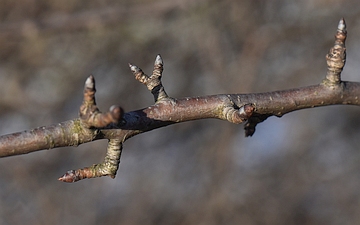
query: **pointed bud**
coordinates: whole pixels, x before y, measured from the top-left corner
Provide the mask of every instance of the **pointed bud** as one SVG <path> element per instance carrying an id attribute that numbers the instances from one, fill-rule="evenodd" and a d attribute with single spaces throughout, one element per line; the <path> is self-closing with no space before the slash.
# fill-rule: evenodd
<path id="1" fill-rule="evenodd" d="M 78 178 L 74 170 L 70 170 L 66 172 L 62 177 L 58 178 L 59 181 L 67 182 L 68 183 L 72 183 L 78 181 Z"/>
<path id="2" fill-rule="evenodd" d="M 344 18 L 342 18 L 339 22 L 338 26 L 338 30 L 343 32 L 344 31 L 346 30 L 346 24 Z"/>
<path id="3" fill-rule="evenodd" d="M 85 84 L 85 88 L 90 89 L 94 89 L 95 87 L 95 80 L 93 76 L 91 74 L 86 80 Z"/>
<path id="4" fill-rule="evenodd" d="M 156 56 L 155 63 L 153 64 L 158 65 L 163 65 L 163 61 L 161 55 L 159 54 Z"/>
<path id="5" fill-rule="evenodd" d="M 141 69 L 136 66 L 131 64 L 130 62 L 129 65 L 130 69 L 133 73 L 137 73 L 141 71 Z"/>

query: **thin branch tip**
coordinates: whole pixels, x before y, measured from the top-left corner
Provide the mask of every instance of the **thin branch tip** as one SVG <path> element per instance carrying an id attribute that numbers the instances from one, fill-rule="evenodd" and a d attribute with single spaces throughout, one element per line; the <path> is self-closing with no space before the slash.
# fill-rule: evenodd
<path id="1" fill-rule="evenodd" d="M 85 88 L 90 89 L 94 89 L 95 87 L 95 80 L 93 75 L 91 75 L 86 79 L 85 84 Z"/>
<path id="2" fill-rule="evenodd" d="M 133 73 L 136 72 L 137 67 L 134 65 L 130 63 L 128 63 L 130 69 Z"/>
<path id="3" fill-rule="evenodd" d="M 74 170 L 70 170 L 65 173 L 62 177 L 58 178 L 59 181 L 70 183 L 76 182 L 85 179 L 95 178 L 97 177 L 108 176 L 114 179 L 119 168 L 120 159 L 122 150 L 122 144 L 123 142 L 119 139 L 110 139 L 108 144 L 107 151 L 105 158 L 103 163 L 91 165 L 93 166 L 87 167 L 82 169 Z"/>
<path id="4" fill-rule="evenodd" d="M 66 172 L 62 177 L 58 178 L 58 180 L 66 183 L 73 183 L 79 180 L 78 177 L 78 176 L 75 171 L 76 170 L 70 170 Z"/>
<path id="5" fill-rule="evenodd" d="M 338 26 L 338 30 L 344 32 L 346 32 L 346 25 L 345 20 L 343 17 L 339 22 Z"/>
<path id="6" fill-rule="evenodd" d="M 129 68 L 132 70 L 134 69 L 131 69 L 135 66 L 134 65 L 130 63 L 128 63 Z"/>
<path id="7" fill-rule="evenodd" d="M 155 65 L 159 65 L 163 66 L 163 60 L 160 54 L 159 53 L 156 57 L 155 61 Z"/>
<path id="8" fill-rule="evenodd" d="M 323 84 L 329 87 L 335 87 L 340 85 L 341 83 L 341 73 L 345 65 L 346 61 L 346 50 L 345 43 L 347 36 L 347 34 L 345 20 L 342 18 L 339 22 L 335 36 L 335 41 L 333 47 L 330 48 L 329 52 L 326 56 L 326 60 L 328 68 L 326 76 L 322 83 Z"/>
<path id="9" fill-rule="evenodd" d="M 140 68 L 135 65 L 134 65 L 130 63 L 129 64 L 130 69 L 134 74 L 139 73 L 143 72 L 142 71 Z"/>

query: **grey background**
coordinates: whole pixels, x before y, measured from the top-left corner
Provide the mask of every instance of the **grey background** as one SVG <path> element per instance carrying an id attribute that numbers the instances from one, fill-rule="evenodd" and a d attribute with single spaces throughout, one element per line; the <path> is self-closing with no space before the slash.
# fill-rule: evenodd
<path id="1" fill-rule="evenodd" d="M 171 97 L 180 97 L 226 93 L 264 92 L 316 84 L 322 80 L 326 72 L 325 54 L 332 45 L 339 19 L 344 16 L 348 26 L 347 63 L 343 72 L 343 80 L 359 81 L 360 57 L 360 8 L 357 1 L 334 1 L 330 0 L 308 1 L 267 1 L 163 0 L 110 1 L 0 0 L 0 134 L 6 134 L 75 118 L 82 100 L 83 83 L 90 73 L 96 78 L 98 106 L 104 111 L 114 104 L 120 104 L 127 112 L 151 105 L 153 98 L 146 87 L 135 81 L 126 63 L 134 63 L 150 74 L 156 54 L 161 53 L 165 66 L 163 84 Z M 56 179 L 69 169 L 80 168 L 101 162 L 106 150 L 106 141 L 99 141 L 70 148 L 63 148 L 0 159 L 0 224 L 358 224 L 360 219 L 359 108 L 352 106 L 331 106 L 294 112 L 281 118 L 271 118 L 259 125 L 253 138 L 244 138 L 243 126 L 216 120 L 194 121 L 163 128 L 134 137 L 125 143 L 120 168 L 116 179 L 104 178 L 86 180 L 72 184 L 61 183 Z"/>

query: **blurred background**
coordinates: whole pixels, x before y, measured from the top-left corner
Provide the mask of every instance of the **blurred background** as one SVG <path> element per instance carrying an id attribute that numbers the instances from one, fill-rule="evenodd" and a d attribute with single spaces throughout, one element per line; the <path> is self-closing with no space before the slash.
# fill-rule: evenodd
<path id="1" fill-rule="evenodd" d="M 360 81 L 360 9 L 356 0 L 283 1 L 173 0 L 74 1 L 70 0 L 0 0 L 0 135 L 60 122 L 77 117 L 81 102 L 84 82 L 91 73 L 95 76 L 97 88 L 97 104 L 105 112 L 112 104 L 119 104 L 128 112 L 153 104 L 153 98 L 144 85 L 136 82 L 128 67 L 129 62 L 141 67 L 146 73 L 151 73 L 155 57 L 159 52 L 164 60 L 163 83 L 168 94 L 176 98 L 209 94 L 263 92 L 312 85 L 321 82 L 326 73 L 325 55 L 333 44 L 338 21 L 344 16 L 348 27 L 347 63 L 343 72 L 343 80 Z M 243 125 L 236 125 L 223 121 L 210 119 L 179 124 L 152 131 L 132 138 L 125 143 L 117 179 L 103 178 L 91 179 L 68 185 L 56 180 L 68 170 L 82 168 L 102 161 L 105 154 L 107 140 L 97 141 L 76 147 L 62 148 L 13 157 L 0 159 L 0 224 L 255 224 L 360 224 L 360 125 L 359 108 L 354 106 L 331 106 L 299 111 L 277 118 L 273 117 L 258 125 L 256 133 L 250 138 L 244 138 Z"/>

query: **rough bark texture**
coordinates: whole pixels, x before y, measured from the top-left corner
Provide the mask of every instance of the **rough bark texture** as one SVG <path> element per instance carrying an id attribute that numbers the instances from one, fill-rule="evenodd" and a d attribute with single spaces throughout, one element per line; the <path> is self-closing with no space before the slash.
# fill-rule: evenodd
<path id="1" fill-rule="evenodd" d="M 194 120 L 212 118 L 227 120 L 224 108 L 229 107 L 234 104 L 235 108 L 240 108 L 247 104 L 254 104 L 255 108 L 253 117 L 274 116 L 281 116 L 292 111 L 309 108 L 332 105 L 355 105 L 359 106 L 360 87 L 360 83 L 354 82 L 343 82 L 337 87 L 330 87 L 323 84 L 288 90 L 264 93 L 248 94 L 235 94 L 194 97 L 179 99 L 162 100 L 151 106 L 140 110 L 125 113 L 122 121 L 117 124 L 112 123 L 103 129 L 85 129 L 81 123 L 80 119 L 76 119 L 45 127 L 37 128 L 33 130 L 6 135 L 0 137 L 0 156 L 3 157 L 28 153 L 41 150 L 69 146 L 77 146 L 81 144 L 100 139 L 112 139 L 116 138 L 125 140 L 137 134 L 172 124 Z"/>
<path id="2" fill-rule="evenodd" d="M 327 73 L 325 55 L 334 43 L 334 36 L 339 18 L 345 17 L 348 28 L 346 65 L 341 75 L 341 80 L 360 82 L 360 29 L 357 29 L 360 19 L 360 8 L 357 0 L 278 1 L 148 0 L 63 1 L 53 0 L 1 0 L 0 12 L 0 136 L 76 118 L 82 101 L 82 88 L 87 77 L 91 74 L 96 78 L 96 106 L 105 113 L 114 104 L 122 107 L 126 113 L 151 106 L 154 102 L 154 96 L 132 76 L 128 63 L 137 65 L 150 75 L 153 68 L 152 61 L 160 52 L 165 64 L 162 81 L 168 95 L 179 100 L 185 97 L 214 95 L 226 93 L 239 94 L 270 92 L 320 84 Z M 204 119 L 174 124 L 137 135 L 124 142 L 120 166 L 115 179 L 104 177 L 89 179 L 69 184 L 57 181 L 67 170 L 89 167 L 96 163 L 102 163 L 106 156 L 108 140 L 97 140 L 75 147 L 65 147 L 0 158 L 0 224 L 76 224 L 173 225 L 208 224 L 284 225 L 293 224 L 319 225 L 358 224 L 360 207 L 360 127 L 359 106 L 333 105 L 293 111 L 281 117 L 253 116 L 241 125 L 217 119 Z M 251 139 L 244 136 L 243 124 L 250 132 L 255 123 L 266 119 L 258 125 Z"/>
<path id="3" fill-rule="evenodd" d="M 6 135 L 0 137 L 0 157 L 19 155 L 41 150 L 67 146 L 74 146 L 100 139 L 109 139 L 107 154 L 103 163 L 81 169 L 69 171 L 58 180 L 66 182 L 74 182 L 86 178 L 91 178 L 103 176 L 108 176 L 115 178 L 119 165 L 123 142 L 129 138 L 141 133 L 172 124 L 193 120 L 212 118 L 225 120 L 237 124 L 247 121 L 245 125 L 245 135 L 250 137 L 254 134 L 256 125 L 271 116 L 281 116 L 292 111 L 309 108 L 332 105 L 359 105 L 360 83 L 352 82 L 343 82 L 340 76 L 346 61 L 346 52 L 345 43 L 347 31 L 344 19 L 341 19 L 335 37 L 335 43 L 327 55 L 328 72 L 323 82 L 317 85 L 281 91 L 253 94 L 227 94 L 177 99 L 172 98 L 167 95 L 161 81 L 163 69 L 163 61 L 160 55 L 156 56 L 153 72 L 151 76 L 146 75 L 138 66 L 128 64 L 137 81 L 145 85 L 154 96 L 155 104 L 146 108 L 124 114 L 122 108 L 118 106 L 112 106 L 108 113 L 101 113 L 96 104 L 95 95 L 95 80 L 92 75 L 86 80 L 84 88 L 84 99 L 79 111 L 79 118 L 47 127 L 43 127 L 28 131 Z"/>

